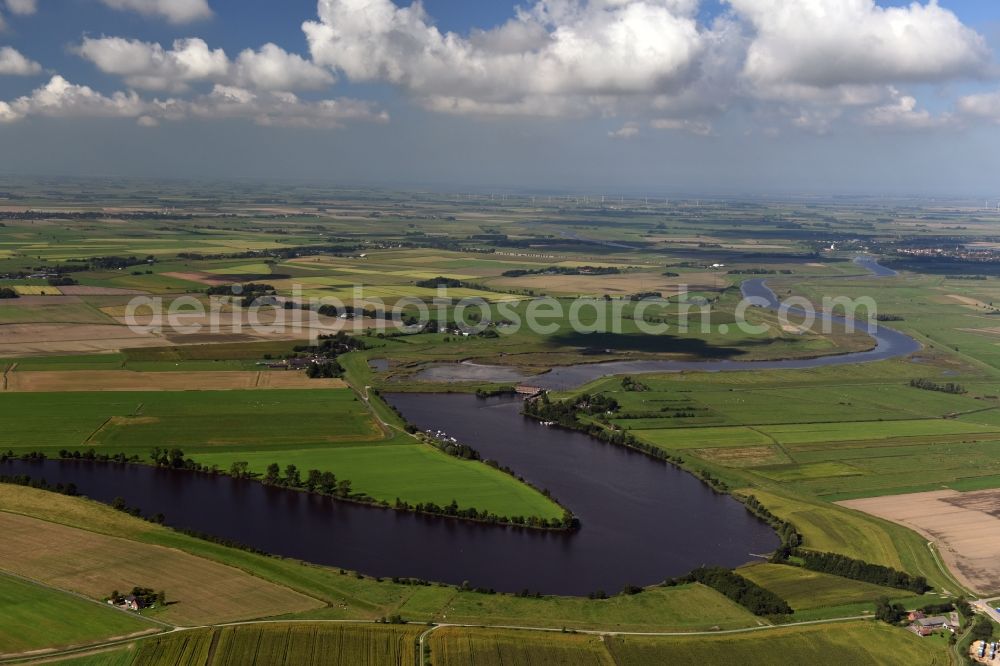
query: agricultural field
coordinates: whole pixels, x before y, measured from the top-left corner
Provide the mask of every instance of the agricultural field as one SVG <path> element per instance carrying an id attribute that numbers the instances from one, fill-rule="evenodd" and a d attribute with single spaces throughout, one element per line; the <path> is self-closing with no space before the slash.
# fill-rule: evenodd
<path id="1" fill-rule="evenodd" d="M 0 440 L 0 448 L 26 448 L 51 451 L 60 448 L 101 447 L 109 452 L 123 451 L 139 453 L 144 459 L 150 448 L 179 446 L 188 451 L 262 447 L 274 449 L 298 445 L 325 445 L 341 443 L 376 442 L 384 439 L 384 434 L 360 400 L 349 389 L 333 388 L 328 390 L 274 389 L 219 391 L 137 391 L 22 393 L 11 391 L 0 393 L 2 408 L 20 414 L 19 424 Z M 54 418 L 59 425 L 51 428 Z"/>
<path id="2" fill-rule="evenodd" d="M 805 611 L 828 607 L 841 607 L 863 604 L 873 609 L 875 600 L 881 597 L 894 599 L 905 594 L 899 590 L 857 581 L 847 580 L 840 577 L 808 570 L 800 567 L 765 563 L 739 568 L 739 574 L 764 588 L 774 592 L 789 603 L 799 616 Z M 920 599 L 907 599 L 908 605 L 921 604 Z"/>
<path id="3" fill-rule="evenodd" d="M 474 391 L 542 377 L 554 366 L 632 360 L 805 360 L 869 350 L 872 340 L 859 332 L 803 330 L 758 307 L 744 313 L 765 332 L 744 331 L 737 324 L 743 280 L 762 278 L 781 297 L 871 296 L 889 325 L 921 343 L 917 353 L 885 361 L 803 369 L 643 374 L 627 387 L 619 375 L 551 394 L 553 400 L 600 393 L 617 401 L 617 410 L 580 415 L 582 425 L 633 436 L 724 491 L 757 498 L 769 512 L 795 526 L 806 549 L 836 553 L 926 577 L 933 589 L 923 596 L 754 558 L 738 572 L 791 605 L 791 621 L 828 621 L 870 614 L 879 596 L 910 607 L 996 589 L 998 545 L 979 536 L 992 529 L 995 489 L 1000 488 L 1000 282 L 988 262 L 944 270 L 907 256 L 909 244 L 948 242 L 988 248 L 996 220 L 957 204 L 899 206 L 863 201 L 621 202 L 612 207 L 572 198 L 469 199 L 442 195 L 313 189 L 170 191 L 156 197 L 117 189 L 80 203 L 79 192 L 54 185 L 19 202 L 54 214 L 7 218 L 0 228 L 0 283 L 18 296 L 0 302 L 0 416 L 0 452 L 87 450 L 149 458 L 151 448 L 181 448 L 195 463 L 225 471 L 237 461 L 259 475 L 272 463 L 333 472 L 368 499 L 472 506 L 502 514 L 560 518 L 563 510 L 533 487 L 480 462 L 445 453 L 405 432 L 406 423 L 378 398 L 380 392 Z M 171 604 L 148 615 L 169 625 L 216 624 L 254 618 L 294 617 L 310 623 L 219 627 L 139 639 L 67 664 L 312 663 L 320 653 L 336 663 L 411 663 L 425 622 L 644 632 L 705 632 L 761 628 L 760 632 L 664 638 L 444 627 L 429 634 L 431 663 L 764 663 L 777 652 L 804 663 L 945 663 L 946 646 L 873 621 L 768 629 L 781 619 L 760 617 L 703 584 L 652 587 L 606 599 L 478 593 L 443 585 L 411 585 L 230 548 L 136 519 L 86 500 L 0 484 L 0 569 L 54 586 L 54 591 L 0 575 L 0 597 L 31 599 L 4 609 L 25 627 L 53 603 L 52 641 L 19 630 L 17 650 L 86 643 L 132 632 L 107 620 L 147 624 L 86 601 L 135 584 L 165 589 Z M 166 306 L 218 304 L 217 331 L 131 330 L 123 324 L 132 298 L 160 298 Z M 344 377 L 309 380 L 302 371 L 264 370 L 266 362 L 293 356 L 310 335 L 340 330 L 364 343 L 339 358 Z M 426 369 L 462 362 L 505 366 L 511 382 L 447 382 L 447 372 L 426 376 Z M 518 326 L 537 296 L 552 296 L 563 310 L 547 333 Z M 238 297 L 251 284 L 267 292 L 262 331 L 247 330 Z M 435 324 L 422 330 L 383 319 L 394 305 L 408 318 L 429 307 Z M 852 259 L 868 252 L 901 272 L 877 279 Z M 318 620 L 371 620 L 397 614 L 410 625 L 339 625 Z M 296 331 L 272 325 L 304 314 L 313 325 Z M 576 295 L 591 297 L 576 324 L 570 321 Z M 310 300 L 356 307 L 313 311 Z M 460 313 L 456 300 L 479 298 L 483 304 Z M 650 336 L 636 315 L 668 329 Z M 625 318 L 618 328 L 603 326 L 616 308 Z M 211 324 L 209 315 L 187 314 L 185 323 Z"/>
<path id="4" fill-rule="evenodd" d="M 387 666 L 408 666 L 416 661 L 416 638 L 425 629 L 420 627 L 340 626 L 325 624 L 306 624 L 286 625 L 276 624 L 219 628 L 214 658 L 205 666 L 240 666 L 253 664 L 324 665 L 329 664 Z"/>
<path id="5" fill-rule="evenodd" d="M 922 639 L 908 632 L 897 631 L 874 622 L 847 622 L 823 626 L 799 627 L 729 635 L 724 638 L 702 637 L 655 638 L 625 636 L 608 638 L 607 646 L 616 664 L 624 666 L 643 666 L 668 663 L 730 664 L 734 662 L 751 666 L 768 666 L 775 663 L 775 655 L 780 655 L 783 662 L 838 666 L 844 664 L 876 663 L 944 666 L 950 663 L 946 643 Z"/>
<path id="6" fill-rule="evenodd" d="M 108 391 L 126 392 L 133 391 L 178 391 L 191 390 L 204 391 L 270 389 L 346 389 L 346 384 L 340 379 L 308 378 L 304 373 L 283 371 L 264 372 L 260 371 L 138 372 L 123 370 L 95 370 L 87 372 L 41 371 L 26 371 L 19 369 L 8 372 L 5 391 L 43 393 Z"/>
<path id="7" fill-rule="evenodd" d="M 250 471 L 262 474 L 270 463 L 331 472 L 352 482 L 352 490 L 389 503 L 400 497 L 412 503 L 433 502 L 444 505 L 456 500 L 462 505 L 493 511 L 500 515 L 520 515 L 553 518 L 562 516 L 562 510 L 535 490 L 482 463 L 449 456 L 381 423 L 351 389 L 337 387 L 339 380 L 306 380 L 316 386 L 222 391 L 147 391 L 67 392 L 33 393 L 12 391 L 0 392 L 0 408 L 18 412 L 21 416 L 0 438 L 0 450 L 43 451 L 55 456 L 60 449 L 96 451 L 111 454 L 120 452 L 146 459 L 152 447 L 169 448 L 178 447 L 200 464 L 228 470 L 234 461 L 248 462 Z M 191 382 L 190 373 L 124 373 L 148 376 L 148 385 L 176 386 L 175 382 Z M 209 385 L 215 377 L 237 375 L 243 383 L 256 373 L 207 373 Z M 278 371 L 282 377 L 298 378 L 303 375 Z"/>
<path id="8" fill-rule="evenodd" d="M 108 652 L 57 661 L 62 666 L 173 666 L 180 663 L 189 666 L 313 666 L 410 666 L 416 662 L 416 638 L 425 629 L 421 627 L 365 625 L 337 625 L 326 623 L 280 623 L 274 623 L 189 630 L 180 633 L 147 639 Z"/>
<path id="9" fill-rule="evenodd" d="M 165 591 L 169 594 L 166 607 L 149 611 L 157 620 L 183 625 L 235 621 L 302 611 L 322 606 L 321 602 L 308 596 L 254 577 L 239 570 L 166 548 L 141 544 L 6 512 L 0 512 L 0 527 L 4 534 L 0 550 L 3 565 L 0 569 L 99 601 L 115 590 L 129 590 L 136 586 Z M 31 558 L 24 558 L 23 553 L 35 553 Z"/>
<path id="10" fill-rule="evenodd" d="M 757 620 L 748 611 L 710 588 L 697 584 L 670 587 L 653 587 L 638 595 L 619 595 L 596 601 L 571 597 L 522 598 L 506 595 L 471 595 L 452 592 L 446 595 L 434 590 L 416 590 L 399 609 L 406 616 L 431 617 L 436 621 L 475 624 L 483 617 L 491 617 L 491 623 L 502 626 L 528 625 L 558 629 L 565 627 L 596 630 L 645 631 L 703 631 L 715 628 L 732 629 L 757 625 Z"/>
<path id="11" fill-rule="evenodd" d="M 160 631 L 162 627 L 125 613 L 33 582 L 0 573 L 0 658 L 33 650 L 49 648 L 57 649 L 142 633 Z"/>
<path id="12" fill-rule="evenodd" d="M 937 543 L 939 551 L 951 570 L 963 585 L 981 595 L 989 595 L 1000 592 L 1000 568 L 995 554 L 1000 545 L 996 542 L 1000 531 L 1000 490 L 984 490 L 967 492 L 939 491 L 844 501 L 840 505 L 909 527 Z"/>
<path id="13" fill-rule="evenodd" d="M 912 531 L 890 522 L 817 499 L 794 498 L 752 488 L 752 494 L 762 502 L 777 516 L 794 524 L 803 536 L 805 546 L 813 550 L 837 553 L 856 559 L 906 571 L 926 577 L 929 583 L 939 591 L 954 594 L 963 592 L 963 587 L 950 573 L 939 565 L 934 551 L 929 548 L 926 539 Z M 749 488 L 737 492 L 751 493 Z"/>
<path id="14" fill-rule="evenodd" d="M 527 666 L 613 666 L 615 662 L 604 648 L 604 638 L 582 635 L 548 635 L 507 630 L 465 629 L 447 627 L 433 632 L 429 641 L 430 651 L 434 663 L 443 666 L 462 666 L 468 664 L 486 665 L 523 664 Z"/>

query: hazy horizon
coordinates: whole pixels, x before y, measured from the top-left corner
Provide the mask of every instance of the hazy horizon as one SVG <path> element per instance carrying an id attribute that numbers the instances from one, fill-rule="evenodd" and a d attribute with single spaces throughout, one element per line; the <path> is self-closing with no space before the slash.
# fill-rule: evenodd
<path id="1" fill-rule="evenodd" d="M 213 179 L 299 180 L 371 187 L 693 195 L 873 194 L 1000 197 L 993 174 L 1000 165 L 1000 66 L 1000 6 L 974 1 L 764 0 L 556 0 L 482 3 L 430 0 L 421 5 L 385 0 L 299 0 L 265 5 L 213 0 L 0 0 L 0 145 L 9 159 L 0 174 Z"/>

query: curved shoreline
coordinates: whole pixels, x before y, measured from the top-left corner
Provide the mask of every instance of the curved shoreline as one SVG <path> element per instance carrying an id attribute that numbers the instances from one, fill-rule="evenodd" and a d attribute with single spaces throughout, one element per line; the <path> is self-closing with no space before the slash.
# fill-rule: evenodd
<path id="1" fill-rule="evenodd" d="M 770 370 L 775 369 L 805 369 L 873 362 L 910 355 L 920 349 L 920 343 L 910 336 L 875 322 L 871 324 L 857 320 L 850 321 L 844 316 L 817 312 L 816 321 L 841 326 L 851 325 L 863 331 L 875 340 L 875 347 L 864 351 L 850 352 L 805 358 L 749 361 L 724 360 L 691 361 L 669 360 L 607 361 L 553 367 L 546 372 L 534 375 L 521 374 L 517 380 L 511 378 L 516 369 L 511 367 L 481 364 L 434 364 L 415 374 L 413 379 L 441 383 L 529 381 L 536 387 L 552 390 L 563 390 L 575 388 L 604 377 L 622 374 L 670 373 L 688 371 L 706 372 Z M 763 278 L 746 279 L 740 286 L 744 297 L 758 297 L 767 301 L 769 309 L 776 310 L 781 303 Z M 871 260 L 864 261 L 854 260 L 878 278 L 896 274 Z M 794 308 L 790 308 L 791 314 L 798 311 Z"/>
<path id="2" fill-rule="evenodd" d="M 551 594 L 582 595 L 599 590 L 614 592 L 625 586 L 653 584 L 703 564 L 737 566 L 777 546 L 778 535 L 743 503 L 719 493 L 692 473 L 633 449 L 605 443 L 586 434 L 549 428 L 520 416 L 520 401 L 502 398 L 479 399 L 469 395 L 396 394 L 390 402 L 418 426 L 453 432 L 460 441 L 473 441 L 484 456 L 500 461 L 566 500 L 583 524 L 579 531 L 559 532 L 502 528 L 348 504 L 332 499 L 221 477 L 204 478 L 143 466 L 125 466 L 118 471 L 51 461 L 34 465 L 51 470 L 50 481 L 74 481 L 83 493 L 107 502 L 120 493 L 129 505 L 167 514 L 169 525 L 235 541 L 263 551 L 330 566 L 343 566 L 375 576 L 396 576 L 474 585 L 512 592 L 525 588 Z M 883 327 L 874 327 L 875 349 L 863 352 L 795 361 L 615 362 L 584 366 L 606 377 L 608 367 L 627 373 L 778 367 L 810 367 L 878 360 L 908 353 L 920 347 L 912 338 Z M 549 385 L 580 380 L 579 368 L 558 368 L 544 377 Z M 748 280 L 743 291 L 757 289 L 775 305 L 778 299 L 762 280 Z"/>

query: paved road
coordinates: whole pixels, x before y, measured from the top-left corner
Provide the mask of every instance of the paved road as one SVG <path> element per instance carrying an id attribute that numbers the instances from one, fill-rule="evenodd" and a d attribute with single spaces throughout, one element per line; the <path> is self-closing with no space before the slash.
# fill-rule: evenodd
<path id="1" fill-rule="evenodd" d="M 992 604 L 986 600 L 981 599 L 971 602 L 973 606 L 990 617 L 996 623 L 1000 624 L 1000 611 L 997 611 L 995 604 Z"/>

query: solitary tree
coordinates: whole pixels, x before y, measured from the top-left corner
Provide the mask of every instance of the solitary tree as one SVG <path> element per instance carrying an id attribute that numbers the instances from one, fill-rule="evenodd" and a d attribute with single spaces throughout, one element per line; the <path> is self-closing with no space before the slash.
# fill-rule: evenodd
<path id="1" fill-rule="evenodd" d="M 262 481 L 266 484 L 271 485 L 277 485 L 280 479 L 280 466 L 276 463 L 271 463 L 267 468 Z"/>

